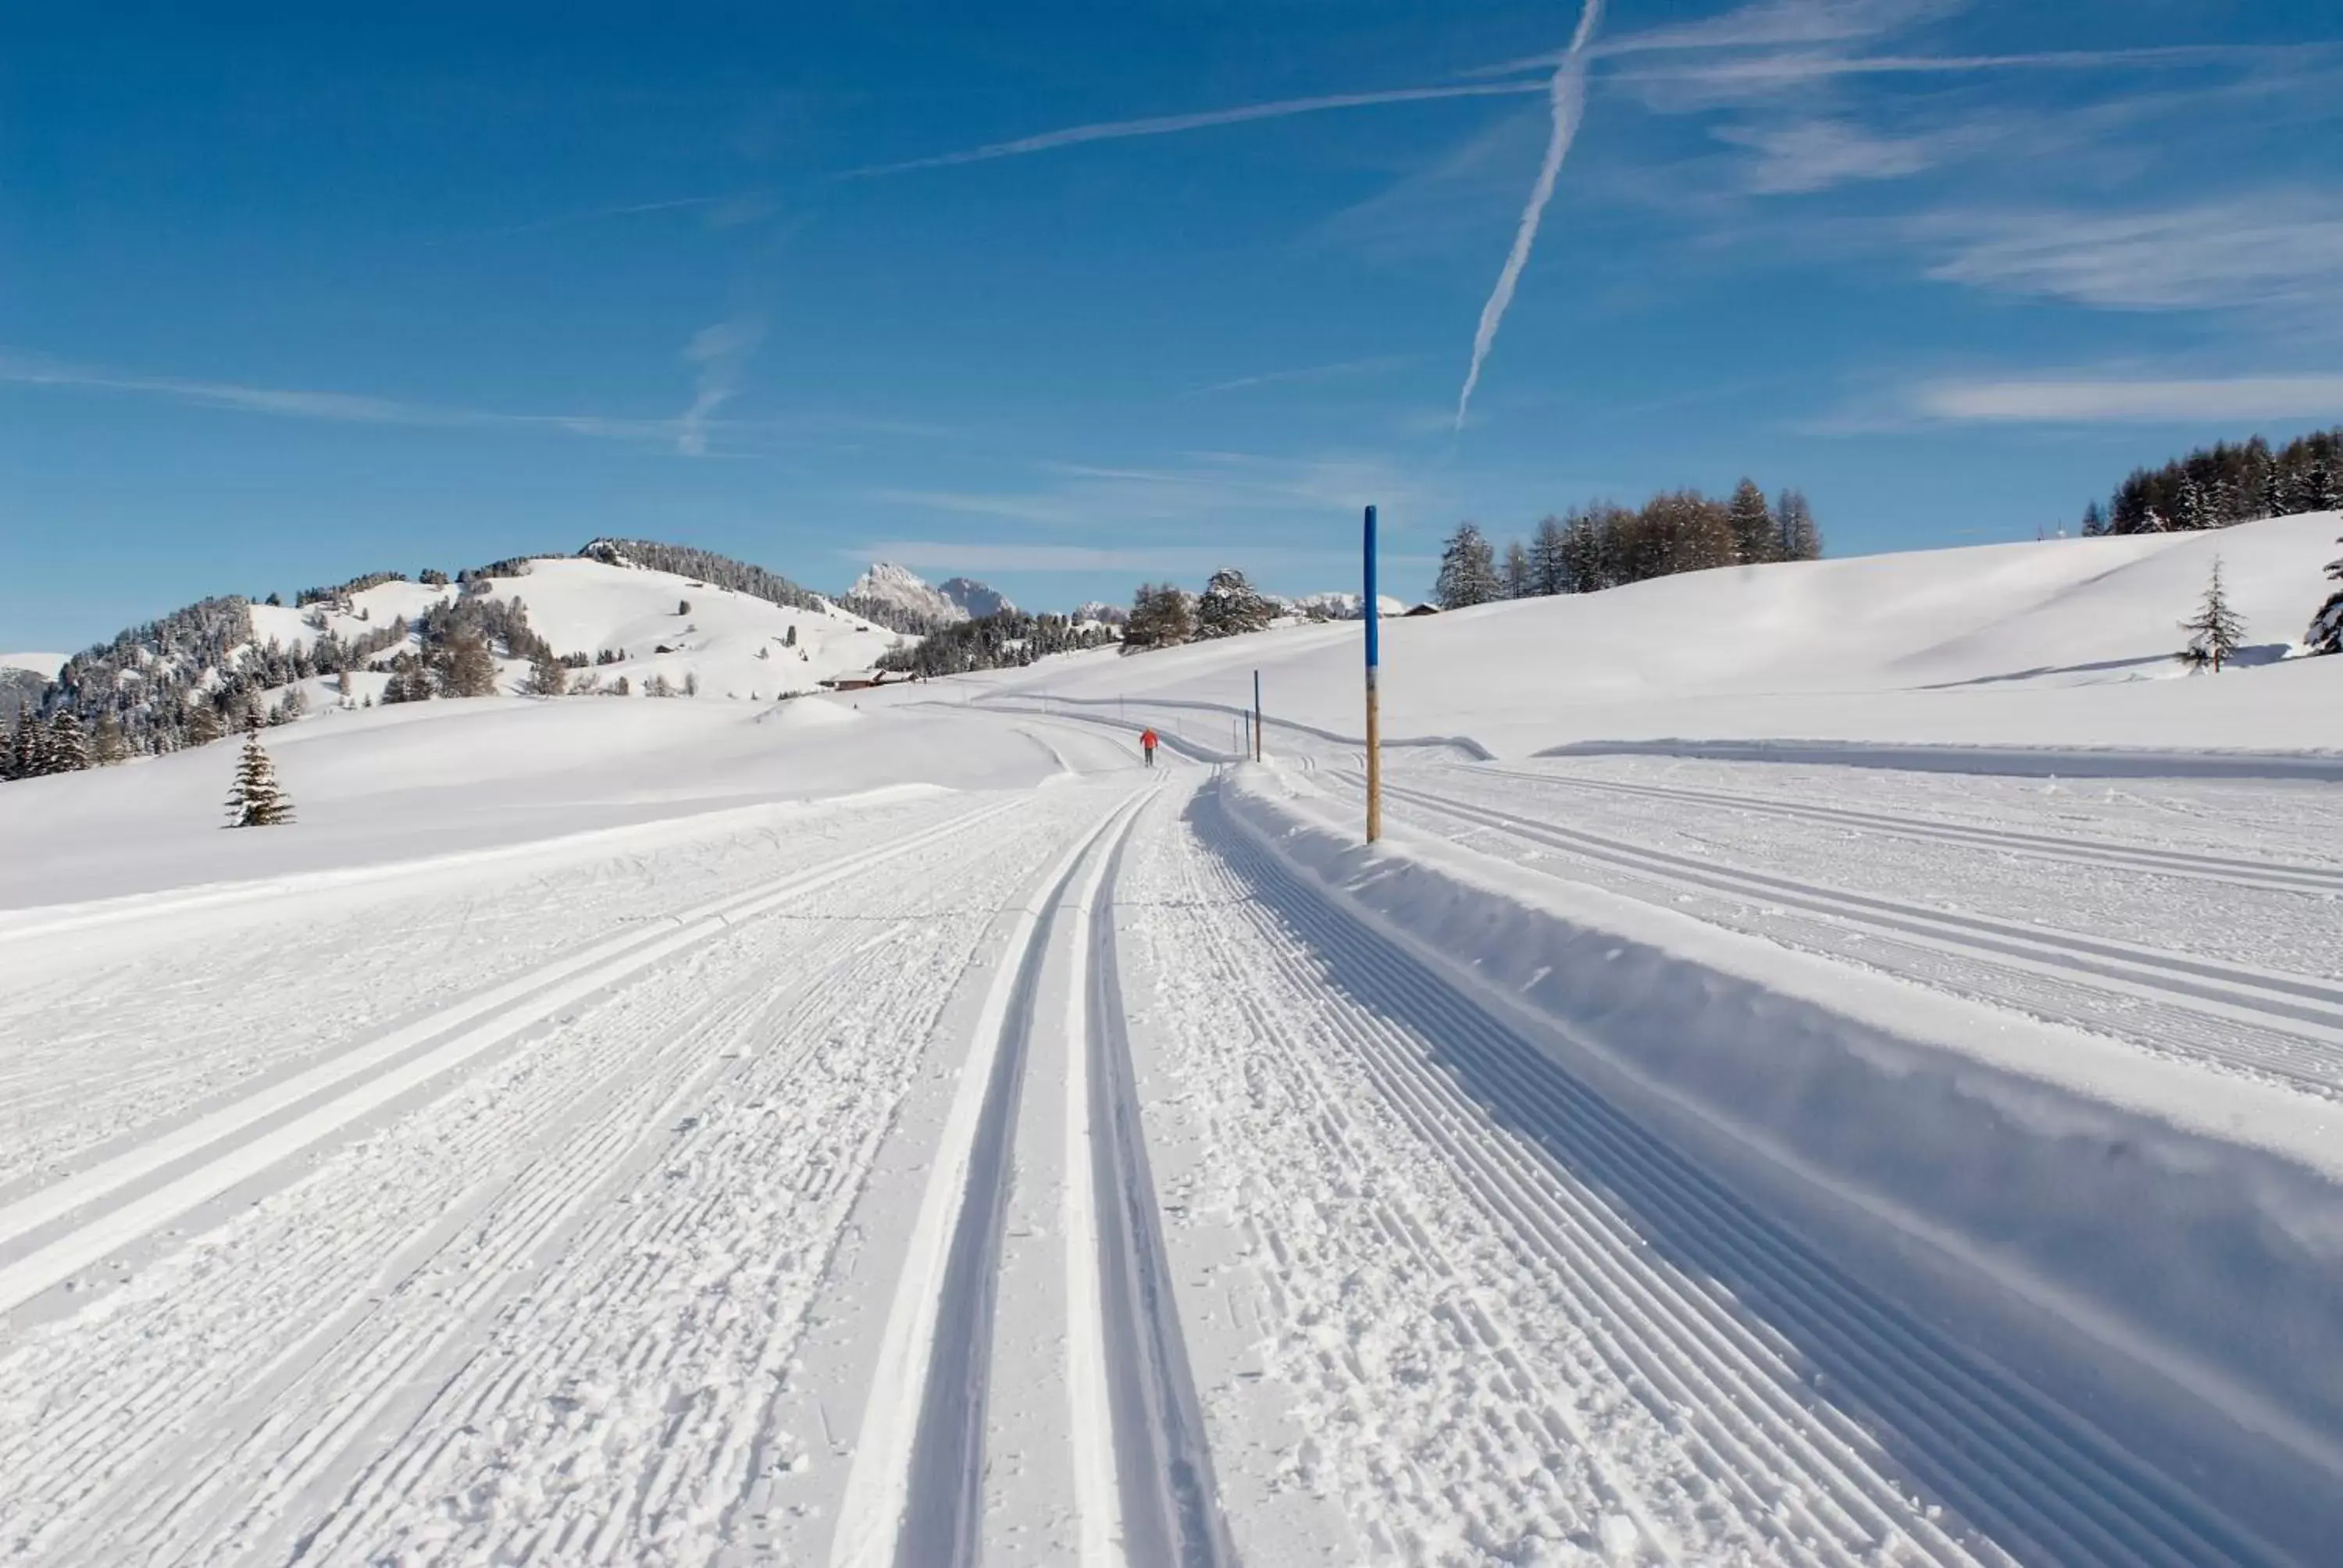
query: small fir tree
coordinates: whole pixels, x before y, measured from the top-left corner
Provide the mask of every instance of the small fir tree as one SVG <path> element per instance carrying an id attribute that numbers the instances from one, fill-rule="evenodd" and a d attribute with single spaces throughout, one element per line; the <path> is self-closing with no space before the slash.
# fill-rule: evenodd
<path id="1" fill-rule="evenodd" d="M 2199 611 L 2180 628 L 2191 634 L 2189 645 L 2175 657 L 2193 670 L 2207 668 L 2216 674 L 2242 644 L 2246 624 L 2227 605 L 2222 578 L 2220 559 L 2217 557 L 2213 565 L 2211 579 Z"/>
<path id="2" fill-rule="evenodd" d="M 229 827 L 260 827 L 287 824 L 293 820 L 292 802 L 277 779 L 272 762 L 260 742 L 261 723 L 256 713 L 248 710 L 245 726 L 245 742 L 226 804 Z"/>
<path id="3" fill-rule="evenodd" d="M 1776 558 L 1779 531 L 1777 521 L 1765 494 L 1751 478 L 1742 477 L 1727 505 L 1735 554 L 1741 564 L 1756 564 Z"/>
<path id="4" fill-rule="evenodd" d="M 2324 655 L 2343 653 L 2343 587 L 2338 587 L 2329 596 L 2314 617 L 2304 640 L 2312 653 Z M 2343 557 L 2326 565 L 2325 575 L 2331 581 L 2343 583 Z"/>
<path id="5" fill-rule="evenodd" d="M 93 766 L 88 738 L 77 716 L 67 709 L 55 714 L 49 722 L 45 772 L 58 773 L 85 769 Z"/>
<path id="6" fill-rule="evenodd" d="M 568 689 L 568 670 L 561 659 L 555 656 L 548 645 L 540 648 L 532 657 L 530 672 L 524 688 L 526 694 L 542 697 L 558 697 L 565 695 Z"/>

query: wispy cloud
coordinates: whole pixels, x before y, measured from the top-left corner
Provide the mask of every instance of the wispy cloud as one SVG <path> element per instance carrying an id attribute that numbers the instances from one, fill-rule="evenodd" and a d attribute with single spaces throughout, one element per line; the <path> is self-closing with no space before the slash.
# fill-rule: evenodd
<path id="1" fill-rule="evenodd" d="M 1785 124 L 1724 127 L 1715 133 L 1720 140 L 1748 149 L 1756 156 L 1744 174 L 1746 189 L 1763 195 L 1811 193 L 1853 181 L 1896 178 L 1931 167 L 1951 143 L 1945 138 L 1881 136 L 1844 120 L 1815 119 Z"/>
<path id="2" fill-rule="evenodd" d="M 1515 292 L 1519 276 L 1529 257 L 1544 213 L 1583 115 L 1585 95 L 1585 50 L 1601 18 L 1603 0 L 1584 0 L 1578 25 L 1549 83 L 1551 126 L 1546 149 L 1510 250 L 1477 324 L 1469 367 L 1458 398 L 1454 427 L 1461 432 L 1483 366 Z"/>
<path id="3" fill-rule="evenodd" d="M 1031 466 L 1031 482 L 1014 488 L 887 487 L 857 492 L 857 500 L 946 517 L 989 517 L 1050 528 L 1142 529 L 1192 539 L 1227 531 L 1266 545 L 1280 529 L 1312 529 L 1373 501 L 1397 511 L 1435 509 L 1440 503 L 1421 475 L 1381 457 L 1335 454 L 1297 457 L 1222 451 L 1182 452 L 1161 463 L 1143 467 L 1044 462 Z"/>
<path id="4" fill-rule="evenodd" d="M 1526 82 L 1476 82 L 1281 100 L 1203 112 L 1075 126 L 941 155 L 845 171 L 840 178 L 870 178 L 1030 155 L 1091 142 L 1178 134 L 1214 127 L 1337 110 L 1446 99 L 1537 94 L 1549 90 L 1544 80 Z"/>
<path id="5" fill-rule="evenodd" d="M 1909 226 L 1912 237 L 1943 255 L 1927 274 L 1936 279 L 2005 292 L 2062 299 L 2102 308 L 2143 310 L 2343 304 L 2343 209 L 2328 199 L 2296 194 L 2119 214 L 2054 210 L 1930 216 Z"/>
<path id="6" fill-rule="evenodd" d="M 1924 385 L 1910 394 L 1911 409 L 1920 418 L 1955 422 L 2038 423 L 2189 422 L 2220 420 L 2327 418 L 2343 414 L 2343 376 L 2266 376 L 2223 378 L 2163 379 L 2133 377 L 2085 378 L 1946 380 Z"/>
<path id="7" fill-rule="evenodd" d="M 706 327 L 695 333 L 685 348 L 683 357 L 696 367 L 696 392 L 693 403 L 675 423 L 676 447 L 682 455 L 696 457 L 707 455 L 709 423 L 715 414 L 737 395 L 748 360 L 763 337 L 766 327 L 754 317 L 738 317 Z"/>
<path id="8" fill-rule="evenodd" d="M 310 389 L 265 387 L 242 384 L 108 371 L 35 356 L 0 353 L 0 382 L 156 397 L 191 406 L 320 421 L 451 428 L 533 428 L 629 440 L 659 439 L 674 434 L 674 421 L 588 415 L 515 413 Z"/>
<path id="9" fill-rule="evenodd" d="M 1236 539 L 1222 547 L 1171 544 L 1111 547 L 1037 545 L 1013 541 L 951 541 L 907 539 L 870 542 L 839 550 L 841 558 L 887 560 L 917 570 L 978 572 L 1088 573 L 1101 571 L 1197 575 L 1239 561 L 1253 573 L 1303 568 L 1335 570 L 1356 567 L 1354 552 L 1345 549 L 1262 548 Z"/>
<path id="10" fill-rule="evenodd" d="M 769 192 L 753 191 L 679 197 L 612 205 L 576 210 L 425 242 L 427 246 L 442 246 L 465 238 L 497 238 L 524 236 L 587 224 L 673 212 L 700 212 L 711 227 L 727 227 L 767 215 L 772 208 Z"/>
<path id="11" fill-rule="evenodd" d="M 1378 374 L 1412 363 L 1416 357 L 1386 355 L 1342 361 L 1330 364 L 1256 374 L 1189 388 L 1186 396 L 1208 396 L 1272 386 L 1321 383 Z"/>

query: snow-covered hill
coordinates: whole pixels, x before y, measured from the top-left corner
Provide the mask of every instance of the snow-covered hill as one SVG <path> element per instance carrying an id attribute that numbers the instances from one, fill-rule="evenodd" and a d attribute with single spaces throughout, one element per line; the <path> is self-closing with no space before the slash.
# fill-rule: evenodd
<path id="1" fill-rule="evenodd" d="M 0 653 L 0 671 L 26 671 L 37 674 L 45 680 L 54 679 L 67 658 L 65 654 L 50 652 L 19 652 L 15 653 Z"/>
<path id="2" fill-rule="evenodd" d="M 2212 531 L 2026 543 L 1724 569 L 1664 578 L 1595 594 L 1500 603 L 1422 619 L 1388 620 L 1383 629 L 1382 706 L 1386 736 L 1464 736 L 1504 756 L 1574 742 L 1665 738 L 1797 739 L 1991 744 L 2343 749 L 2343 658 L 2288 658 L 2328 588 L 2321 565 L 2335 557 L 2343 515 L 2321 512 Z M 1124 658 L 1098 654 L 982 679 L 1054 699 L 1244 707 L 1258 667 L 1272 716 L 1351 736 L 1362 729 L 1360 633 L 1353 625 L 1302 626 Z M 2242 657 L 2222 676 L 2188 676 L 2172 657 L 2187 640 L 2177 624 L 2197 609 L 2217 558 L 2247 629 Z"/>

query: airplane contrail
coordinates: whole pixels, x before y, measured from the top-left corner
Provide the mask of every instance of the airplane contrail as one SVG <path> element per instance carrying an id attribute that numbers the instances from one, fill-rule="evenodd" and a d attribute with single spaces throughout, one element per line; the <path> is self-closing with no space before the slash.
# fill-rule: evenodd
<path id="1" fill-rule="evenodd" d="M 846 171 L 840 178 L 869 178 L 1037 153 L 1087 142 L 1155 136 L 1331 110 L 1441 99 L 1524 94 L 1550 90 L 1547 85 L 1534 80 L 1451 85 L 1276 101 L 1213 111 L 1072 126 L 947 154 Z"/>
<path id="2" fill-rule="evenodd" d="M 1547 87 L 1553 114 L 1550 135 L 1543 163 L 1518 226 L 1513 244 L 1479 319 L 1468 373 L 1460 394 L 1454 428 L 1461 430 L 1484 361 L 1515 290 L 1584 109 L 1586 66 L 1585 49 L 1600 20 L 1603 0 L 1586 0 L 1577 28 Z"/>

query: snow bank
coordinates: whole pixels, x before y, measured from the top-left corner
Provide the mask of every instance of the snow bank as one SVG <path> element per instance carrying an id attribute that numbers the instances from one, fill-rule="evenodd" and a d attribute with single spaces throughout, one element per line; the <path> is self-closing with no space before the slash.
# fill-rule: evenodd
<path id="1" fill-rule="evenodd" d="M 1357 825 L 1294 779 L 1248 767 L 1225 779 L 1204 807 L 1403 947 L 1431 961 L 1569 1071 L 1797 1229 L 1835 1261 L 2064 1401 L 2147 1456 L 2177 1465 L 2288 1539 L 2343 1525 L 2343 1111 L 2331 1103 L 2210 1074 L 2102 1040 L 1839 965 L 1439 843 L 1358 844 Z"/>

